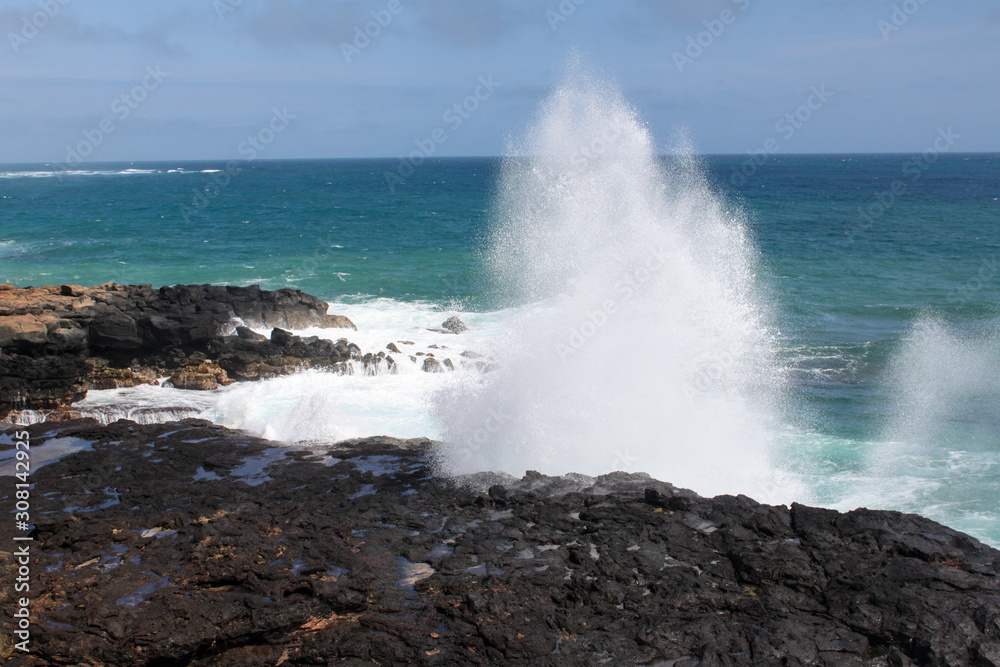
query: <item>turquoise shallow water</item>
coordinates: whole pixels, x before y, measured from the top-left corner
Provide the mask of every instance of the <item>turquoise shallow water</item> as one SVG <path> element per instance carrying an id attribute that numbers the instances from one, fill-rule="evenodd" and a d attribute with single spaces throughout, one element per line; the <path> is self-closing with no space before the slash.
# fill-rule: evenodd
<path id="1" fill-rule="evenodd" d="M 1000 155 L 944 155 L 924 169 L 910 155 L 773 157 L 747 177 L 734 177 L 747 158 L 721 155 L 704 159 L 710 181 L 734 210 L 743 210 L 760 254 L 758 273 L 776 312 L 782 358 L 792 382 L 782 457 L 810 481 L 813 501 L 844 507 L 865 504 L 921 511 L 1000 544 L 1000 168 Z M 398 164 L 387 160 L 281 161 L 240 164 L 240 173 L 228 176 L 225 163 L 98 164 L 58 179 L 40 165 L 0 166 L 0 281 L 18 285 L 103 282 L 260 284 L 266 288 L 296 287 L 331 301 L 374 309 L 421 307 L 484 313 L 500 307 L 482 264 L 500 163 L 496 158 L 428 160 L 405 182 L 390 190 L 384 175 Z"/>

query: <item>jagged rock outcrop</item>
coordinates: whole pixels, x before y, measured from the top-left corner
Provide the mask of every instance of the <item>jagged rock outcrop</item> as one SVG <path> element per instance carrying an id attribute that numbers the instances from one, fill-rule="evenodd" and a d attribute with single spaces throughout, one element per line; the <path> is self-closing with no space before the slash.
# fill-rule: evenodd
<path id="1" fill-rule="evenodd" d="M 244 287 L 200 285 L 183 285 L 154 289 L 148 285 L 121 285 L 110 283 L 94 287 L 71 286 L 20 288 L 0 284 L 0 418 L 13 409 L 47 409 L 63 407 L 84 397 L 88 390 L 130 386 L 152 382 L 165 375 L 177 386 L 206 389 L 243 379 L 257 379 L 290 372 L 303 367 L 327 367 L 349 360 L 356 351 L 338 343 L 282 334 L 263 345 L 247 334 L 225 335 L 234 322 L 278 330 L 314 327 L 355 327 L 346 317 L 327 315 L 327 303 L 296 290 L 265 291 L 256 286 Z"/>

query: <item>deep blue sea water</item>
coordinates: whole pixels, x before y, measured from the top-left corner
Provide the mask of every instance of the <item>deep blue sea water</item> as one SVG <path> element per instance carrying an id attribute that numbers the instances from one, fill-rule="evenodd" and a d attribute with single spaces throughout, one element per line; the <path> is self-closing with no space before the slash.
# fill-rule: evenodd
<path id="1" fill-rule="evenodd" d="M 742 213 L 757 251 L 756 274 L 774 312 L 781 361 L 789 375 L 789 406 L 779 438 L 796 433 L 780 450 L 808 483 L 804 500 L 844 508 L 862 504 L 918 511 L 1000 544 L 1000 162 L 1000 155 L 941 154 L 933 163 L 915 162 L 911 155 L 774 156 L 747 177 L 735 177 L 746 156 L 704 157 L 708 181 L 734 213 Z M 20 286 L 67 283 L 205 283 L 295 287 L 324 298 L 355 318 L 386 337 L 398 320 L 402 336 L 415 321 L 438 324 L 437 315 L 455 312 L 487 329 L 508 301 L 483 267 L 491 222 L 496 219 L 499 158 L 429 159 L 406 182 L 390 188 L 384 174 L 397 168 L 396 160 L 269 161 L 239 164 L 240 173 L 228 175 L 226 162 L 93 164 L 58 178 L 42 165 L 0 165 L 0 280 Z M 372 414 L 355 425 L 359 434 L 436 435 L 415 377 L 400 378 L 393 411 L 364 402 L 370 386 L 355 384 L 343 402 Z M 289 417 L 277 406 L 251 418 L 234 418 L 258 394 L 216 420 L 277 436 L 289 433 Z M 299 394 L 284 411 L 311 410 Z M 314 428 L 306 434 L 315 440 L 325 435 Z M 183 400 L 172 393 L 163 404 Z"/>

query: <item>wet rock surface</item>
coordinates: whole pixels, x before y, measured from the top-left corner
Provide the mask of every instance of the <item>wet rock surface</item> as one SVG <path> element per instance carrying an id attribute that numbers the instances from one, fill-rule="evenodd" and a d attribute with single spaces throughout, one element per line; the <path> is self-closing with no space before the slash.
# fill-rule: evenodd
<path id="1" fill-rule="evenodd" d="M 239 380 L 273 377 L 305 368 L 333 368 L 353 357 L 349 345 L 295 336 L 282 330 L 315 327 L 357 328 L 346 317 L 327 314 L 327 303 L 297 290 L 264 291 L 257 287 L 184 285 L 154 289 L 148 285 L 121 285 L 109 283 L 94 287 L 71 285 L 31 288 L 0 287 L 0 420 L 13 409 L 60 409 L 85 397 L 88 389 L 107 389 L 153 383 L 157 377 L 170 377 L 175 386 L 207 390 Z M 258 339 L 239 332 L 227 332 L 234 321 L 283 331 L 276 337 Z"/>
<path id="2" fill-rule="evenodd" d="M 459 334 L 469 329 L 457 316 L 452 316 L 447 319 L 441 324 L 440 328 L 428 329 L 432 332 L 442 333 Z"/>
<path id="3" fill-rule="evenodd" d="M 83 420 L 30 426 L 32 461 L 32 653 L 13 652 L 5 631 L 0 656 L 13 665 L 313 665 L 317 664 L 444 665 L 993 665 L 1000 664 L 1000 553 L 959 532 L 913 515 L 863 509 L 845 514 L 801 506 L 771 507 L 740 496 L 706 499 L 643 475 L 618 473 L 598 478 L 482 475 L 449 482 L 432 473 L 430 441 L 372 438 L 304 449 L 284 447 L 196 420 L 143 427 L 123 420 L 107 426 Z M 2 546 L 2 577 L 13 582 L 16 566 L 9 546 Z M 0 508 L 13 508 L 13 477 L 0 488 Z M 10 451 L 14 428 L 0 429 L 0 453 Z M 12 521 L 0 522 L 0 544 L 12 545 Z M 12 586 L 0 587 L 0 608 L 12 609 Z M 6 453 L 0 471 L 10 474 L 13 459 Z"/>

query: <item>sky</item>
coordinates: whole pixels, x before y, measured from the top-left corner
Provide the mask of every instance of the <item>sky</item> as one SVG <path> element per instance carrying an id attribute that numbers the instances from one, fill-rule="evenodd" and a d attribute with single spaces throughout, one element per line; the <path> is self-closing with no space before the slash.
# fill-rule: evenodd
<path id="1" fill-rule="evenodd" d="M 575 50 L 620 87 L 666 152 L 678 128 L 685 128 L 702 154 L 742 154 L 763 149 L 783 153 L 919 152 L 931 146 L 941 129 L 959 136 L 956 152 L 1000 151 L 1000 0 L 237 0 L 3 0 L 0 11 L 0 163 L 66 162 L 75 150 L 91 161 L 183 160 L 261 158 L 403 157 L 436 135 L 435 156 L 501 155 L 512 138 L 521 134 Z"/>

